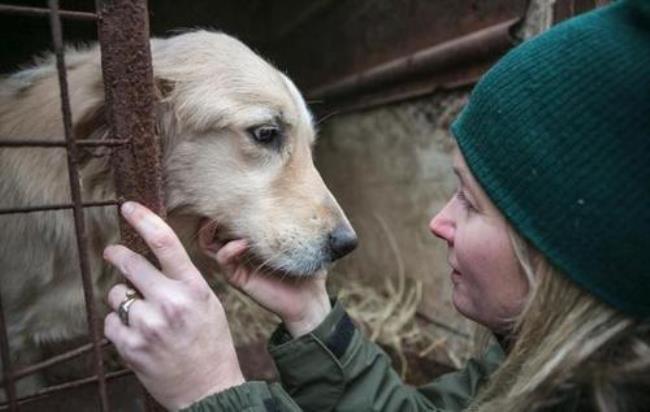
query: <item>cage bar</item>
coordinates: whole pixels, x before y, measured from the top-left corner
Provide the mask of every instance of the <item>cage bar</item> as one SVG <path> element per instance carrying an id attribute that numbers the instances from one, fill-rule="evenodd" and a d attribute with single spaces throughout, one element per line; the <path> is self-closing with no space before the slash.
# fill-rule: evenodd
<path id="1" fill-rule="evenodd" d="M 98 379 L 97 375 L 89 377 L 52 386 L 42 389 L 31 395 L 18 399 L 18 404 L 22 406 L 31 402 L 39 400 L 47 397 L 54 393 L 60 392 L 96 383 Z M 123 369 L 118 371 L 112 372 L 105 374 L 104 379 L 108 381 L 128 375 L 134 374 L 130 369 Z M 0 411 L 6 410 L 9 406 L 5 403 L 0 404 Z"/>
<path id="2" fill-rule="evenodd" d="M 68 204 L 57 204 L 37 206 L 32 206 L 0 209 L 0 215 L 8 214 L 23 213 L 29 213 L 47 211 L 59 210 L 74 209 L 74 203 L 70 203 Z M 87 202 L 80 204 L 84 208 L 92 207 L 96 207 L 117 206 L 120 202 L 116 200 L 107 200 L 105 201 Z"/>
<path id="3" fill-rule="evenodd" d="M 67 141 L 37 140 L 0 140 L 0 147 L 8 148 L 17 147 L 67 147 Z M 129 143 L 129 140 L 109 139 L 103 140 L 86 139 L 84 140 L 77 140 L 75 144 L 79 147 L 111 147 L 124 145 Z"/>
<path id="4" fill-rule="evenodd" d="M 47 8 L 36 7 L 16 6 L 14 5 L 0 4 L 0 13 L 20 15 L 36 17 L 47 17 L 51 10 Z M 97 14 L 88 12 L 70 11 L 60 10 L 58 15 L 62 18 L 77 20 L 96 21 L 98 17 Z"/>
<path id="5" fill-rule="evenodd" d="M 84 213 L 82 206 L 81 192 L 78 168 L 78 151 L 74 137 L 65 63 L 61 22 L 58 11 L 58 0 L 49 0 L 48 3 L 51 10 L 50 20 L 60 88 L 61 102 L 65 139 L 67 143 L 67 155 L 68 171 L 72 200 L 78 251 L 86 309 L 89 332 L 92 340 L 96 374 L 98 386 L 100 410 L 104 412 L 109 411 L 109 406 L 104 373 L 100 333 L 92 282 L 90 274 L 89 260 L 87 248 L 87 235 L 85 230 Z"/>
<path id="6" fill-rule="evenodd" d="M 121 198 L 139 201 L 165 219 L 165 210 L 163 202 L 160 150 L 155 136 L 154 119 L 154 84 L 149 35 L 149 20 L 146 0 L 96 0 L 97 10 L 100 16 L 98 23 L 98 36 L 101 50 L 102 66 L 108 122 L 110 126 L 110 137 L 117 140 L 124 139 L 130 140 L 129 146 L 118 146 L 112 152 L 111 157 L 117 194 Z M 121 242 L 134 251 L 152 258 L 145 243 L 124 220 L 120 219 Z M 146 410 L 152 412 L 163 410 L 148 393 L 144 392 Z"/>
<path id="7" fill-rule="evenodd" d="M 86 353 L 92 351 L 94 346 L 92 342 L 74 349 L 47 359 L 44 361 L 22 368 L 15 370 L 13 376 L 15 380 L 17 380 L 65 361 L 73 359 Z M 110 344 L 109 340 L 103 339 L 101 343 L 102 349 L 107 348 Z"/>
<path id="8" fill-rule="evenodd" d="M 87 237 L 84 225 L 83 208 L 90 207 L 115 206 L 119 204 L 119 200 L 110 200 L 82 203 L 78 165 L 79 147 L 111 147 L 111 161 L 115 178 L 117 193 L 120 199 L 136 199 L 164 217 L 162 198 L 162 180 L 160 172 L 160 152 L 154 135 L 153 112 L 153 78 L 149 46 L 147 9 L 145 0 L 96 0 L 96 13 L 61 11 L 57 0 L 48 0 L 48 8 L 0 5 L 0 13 L 5 13 L 39 17 L 49 16 L 60 87 L 62 112 L 65 140 L 28 139 L 0 140 L 0 148 L 66 148 L 72 203 L 0 209 L 0 214 L 25 213 L 59 210 L 73 211 L 91 343 L 29 366 L 13 370 L 9 356 L 10 352 L 4 321 L 0 312 L 0 343 L 2 347 L 4 378 L 8 401 L 0 406 L 0 410 L 17 410 L 18 406 L 46 397 L 52 393 L 97 382 L 99 395 L 99 406 L 102 411 L 109 411 L 106 380 L 129 373 L 125 371 L 105 374 L 101 350 L 109 343 L 100 339 L 86 244 Z M 102 55 L 102 66 L 111 138 L 99 140 L 74 140 L 64 55 L 61 18 L 98 21 L 98 33 Z M 34 394 L 18 399 L 16 395 L 15 382 L 21 378 L 91 351 L 95 361 L 95 376 L 46 388 Z M 120 222 L 121 236 L 124 244 L 139 252 L 146 253 L 146 245 L 124 222 Z M 148 410 L 158 410 L 159 406 L 147 395 L 144 400 Z"/>
<path id="9" fill-rule="evenodd" d="M 98 8 L 101 17 L 98 24 L 98 34 L 101 50 L 103 75 L 107 108 L 107 114 L 112 139 L 131 139 L 131 145 L 116 147 L 111 156 L 117 193 L 122 198 L 139 201 L 164 218 L 165 212 L 163 205 L 162 182 L 160 167 L 160 151 L 154 135 L 154 103 L 153 74 L 149 41 L 149 25 L 146 1 L 140 0 L 97 0 Z M 145 243 L 125 221 L 120 220 L 121 241 L 130 248 L 141 254 L 149 254 Z"/>

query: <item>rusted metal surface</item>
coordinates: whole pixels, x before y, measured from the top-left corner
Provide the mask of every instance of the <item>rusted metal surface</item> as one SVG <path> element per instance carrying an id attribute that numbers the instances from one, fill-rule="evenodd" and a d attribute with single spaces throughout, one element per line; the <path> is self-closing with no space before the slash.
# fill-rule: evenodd
<path id="1" fill-rule="evenodd" d="M 160 161 L 160 149 L 155 135 L 154 122 L 154 88 L 149 39 L 149 26 L 146 1 L 120 0 L 97 0 L 97 9 L 100 14 L 98 29 L 102 58 L 102 68 L 108 117 L 112 139 L 129 139 L 131 144 L 114 149 L 111 157 L 117 193 L 120 198 L 126 200 L 137 200 L 165 218 L 165 209 L 163 204 L 162 181 Z M 151 257 L 146 244 L 126 222 L 120 219 L 121 242 L 133 250 Z M 148 411 L 152 412 L 164 409 L 145 392 L 145 406 Z"/>
<path id="2" fill-rule="evenodd" d="M 265 53 L 270 54 L 275 62 L 280 62 L 282 68 L 288 70 L 290 76 L 295 79 L 302 90 L 311 90 L 397 59 L 495 25 L 524 16 L 528 0 L 498 0 L 487 2 L 480 2 L 472 0 L 442 0 L 433 2 L 428 0 L 387 0 L 380 2 L 369 0 L 344 0 L 332 3 L 330 7 L 292 31 L 292 35 L 276 41 L 262 49 Z"/>
<path id="3" fill-rule="evenodd" d="M 335 99 L 354 94 L 362 93 L 406 79 L 410 79 L 427 74 L 437 73 L 443 70 L 487 59 L 501 54 L 512 47 L 514 41 L 510 33 L 511 29 L 520 19 L 515 18 L 452 40 L 382 64 L 365 71 L 349 76 L 327 85 L 316 88 L 308 92 L 308 98 L 318 100 Z"/>
<path id="4" fill-rule="evenodd" d="M 137 200 L 164 217 L 165 211 L 163 206 L 162 181 L 160 167 L 160 150 L 154 134 L 154 109 L 153 77 L 149 39 L 149 31 L 146 2 L 129 0 L 113 0 L 97 2 L 100 17 L 98 32 L 101 47 L 103 76 L 111 135 L 113 139 L 130 139 L 130 144 L 114 150 L 111 158 L 118 195 L 125 200 Z M 148 250 L 142 239 L 121 219 L 120 226 L 122 242 L 139 253 L 147 253 Z"/>
<path id="5" fill-rule="evenodd" d="M 12 208 L 6 208 L 0 209 L 0 215 L 7 214 L 40 212 L 45 211 L 60 210 L 73 209 L 75 206 L 73 202 L 68 204 L 59 204 L 36 206 L 31 206 Z M 107 200 L 105 201 L 87 202 L 81 203 L 82 208 L 93 207 L 97 207 L 116 206 L 120 203 L 116 200 Z"/>
<path id="6" fill-rule="evenodd" d="M 290 74 L 302 77 L 307 99 L 319 115 L 363 109 L 433 93 L 440 89 L 448 89 L 472 85 L 494 63 L 517 42 L 512 34 L 519 22 L 525 17 L 527 2 L 502 0 L 493 2 L 460 1 L 446 5 L 441 2 L 430 2 L 426 5 L 417 0 L 390 0 L 382 3 L 383 14 L 374 9 L 363 9 L 365 1 L 357 2 L 347 10 L 353 20 L 357 17 L 369 23 L 382 16 L 381 29 L 367 29 L 372 24 L 349 23 L 337 8 L 344 7 L 340 3 L 312 25 L 294 31 L 294 39 L 285 39 L 290 45 L 284 45 L 293 55 L 288 57 Z M 606 4 L 609 0 L 558 0 L 553 6 L 555 23 Z M 324 26 L 331 26 L 333 21 L 340 23 L 337 32 L 327 31 Z M 298 66 L 294 56 L 302 57 L 305 63 Z M 391 11 L 403 18 L 386 17 Z M 427 19 L 428 29 L 421 28 L 423 19 Z M 314 31 L 325 30 L 327 38 Z M 358 30 L 367 30 L 361 37 Z M 417 50 L 415 45 L 425 45 Z"/>
<path id="7" fill-rule="evenodd" d="M 49 0 L 48 3 L 51 10 L 50 19 L 53 43 L 60 88 L 61 105 L 65 139 L 67 143 L 67 159 L 69 180 L 73 205 L 73 211 L 79 260 L 86 308 L 87 321 L 89 330 L 89 334 L 92 340 L 95 366 L 95 372 L 97 376 L 100 410 L 105 412 L 109 410 L 101 343 L 101 337 L 92 280 L 90 272 L 89 259 L 87 247 L 87 240 L 81 194 L 78 166 L 78 149 L 75 141 L 72 120 L 64 55 L 61 21 L 58 12 L 58 0 Z"/>
<path id="8" fill-rule="evenodd" d="M 98 376 L 93 376 L 91 377 L 85 378 L 52 386 L 42 389 L 31 395 L 23 397 L 18 400 L 18 404 L 22 406 L 31 402 L 47 397 L 54 393 L 69 390 L 96 383 L 98 382 Z M 118 371 L 107 373 L 101 378 L 107 381 L 133 374 L 132 370 L 123 369 Z M 8 409 L 8 406 L 5 402 L 0 405 L 0 411 Z"/>
<path id="9" fill-rule="evenodd" d="M 432 93 L 441 88 L 454 88 L 472 84 L 506 51 L 514 44 L 508 28 L 525 16 L 528 0 L 498 0 L 487 2 L 479 2 L 472 0 L 444 0 L 433 2 L 426 0 L 388 0 L 380 2 L 369 0 L 344 0 L 333 3 L 299 27 L 292 28 L 291 36 L 285 36 L 264 46 L 262 50 L 294 79 L 318 115 L 370 107 Z"/>
<path id="10" fill-rule="evenodd" d="M 68 142 L 64 141 L 38 140 L 21 140 L 1 141 L 0 139 L 0 147 L 8 148 L 15 147 L 67 147 Z M 126 140 L 111 139 L 101 140 L 85 139 L 87 140 L 77 140 L 76 143 L 77 147 L 108 147 L 121 146 L 126 144 L 130 141 Z"/>
<path id="11" fill-rule="evenodd" d="M 0 13 L 30 16 L 41 17 L 48 17 L 50 13 L 50 9 L 46 8 L 18 6 L 12 5 L 0 4 Z M 94 13 L 60 10 L 58 15 L 62 18 L 77 20 L 93 21 L 97 20 L 97 15 Z"/>

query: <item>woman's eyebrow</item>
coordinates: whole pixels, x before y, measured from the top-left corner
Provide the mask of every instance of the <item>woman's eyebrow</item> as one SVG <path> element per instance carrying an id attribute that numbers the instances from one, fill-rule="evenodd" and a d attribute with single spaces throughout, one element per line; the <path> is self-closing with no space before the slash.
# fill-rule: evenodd
<path id="1" fill-rule="evenodd" d="M 453 166 L 452 169 L 454 173 L 460 181 L 462 186 L 467 186 L 466 181 L 467 180 L 465 175 L 457 166 Z"/>

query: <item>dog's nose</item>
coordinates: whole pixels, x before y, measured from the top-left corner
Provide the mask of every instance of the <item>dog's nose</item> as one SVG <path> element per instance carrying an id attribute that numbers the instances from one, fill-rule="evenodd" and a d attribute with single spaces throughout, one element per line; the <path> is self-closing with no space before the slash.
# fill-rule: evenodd
<path id="1" fill-rule="evenodd" d="M 332 261 L 336 260 L 346 255 L 356 248 L 358 243 L 357 235 L 351 227 L 347 225 L 339 225 L 329 234 L 328 243 L 330 249 Z"/>

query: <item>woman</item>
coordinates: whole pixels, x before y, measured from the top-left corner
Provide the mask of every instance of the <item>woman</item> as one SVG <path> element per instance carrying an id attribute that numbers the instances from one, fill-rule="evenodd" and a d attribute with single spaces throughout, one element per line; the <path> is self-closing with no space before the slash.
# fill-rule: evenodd
<path id="1" fill-rule="evenodd" d="M 327 299 L 324 275 L 295 281 L 285 281 L 254 272 L 239 260 L 246 250 L 246 240 L 229 241 L 214 257 L 231 282 L 284 321 L 271 339 L 269 350 L 279 369 L 282 385 L 243 381 L 222 306 L 188 258 L 179 241 L 163 221 L 140 205 L 126 202 L 121 212 L 146 240 L 162 264 L 160 271 L 123 246 L 107 247 L 104 258 L 119 268 L 143 296 L 135 299 L 125 285 L 116 285 L 108 297 L 115 311 L 106 318 L 105 333 L 153 396 L 168 408 L 198 411 L 459 410 L 501 411 L 542 410 L 644 410 L 650 403 L 650 44 L 650 7 L 646 1 L 622 1 L 566 22 L 513 50 L 488 72 L 474 90 L 469 104 L 451 128 L 457 142 L 453 167 L 459 178 L 459 190 L 430 223 L 431 232 L 448 243 L 454 306 L 464 315 L 490 328 L 500 341 L 480 359 L 469 361 L 464 368 L 417 389 L 405 386 L 391 369 L 386 356 L 353 326 L 340 303 Z"/>

